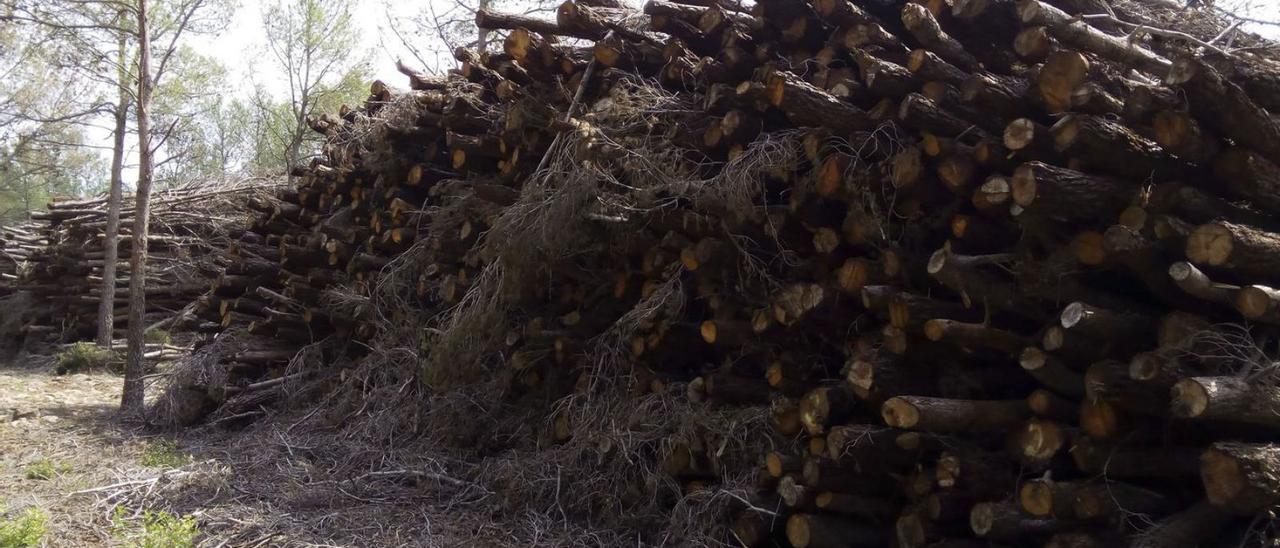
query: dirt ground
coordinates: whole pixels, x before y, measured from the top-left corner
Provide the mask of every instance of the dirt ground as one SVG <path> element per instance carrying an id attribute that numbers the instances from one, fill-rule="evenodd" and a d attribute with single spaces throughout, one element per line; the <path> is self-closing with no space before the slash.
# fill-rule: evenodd
<path id="1" fill-rule="evenodd" d="M 106 371 L 55 376 L 52 366 L 37 359 L 18 364 L 0 364 L 0 507 L 10 512 L 36 506 L 49 514 L 44 546 L 126 546 L 138 543 L 143 510 L 195 518 L 200 533 L 195 546 L 487 546 L 508 544 L 499 540 L 478 540 L 489 535 L 450 519 L 445 526 L 438 517 L 449 513 L 449 501 L 459 487 L 398 473 L 401 463 L 390 462 L 376 470 L 342 469 L 339 459 L 285 418 L 276 418 L 240 431 L 210 428 L 173 434 L 121 423 L 114 417 L 122 378 Z M 53 465 L 57 472 L 51 479 L 29 479 L 29 471 L 42 463 Z M 125 528 L 112 523 L 117 511 L 123 513 Z"/>

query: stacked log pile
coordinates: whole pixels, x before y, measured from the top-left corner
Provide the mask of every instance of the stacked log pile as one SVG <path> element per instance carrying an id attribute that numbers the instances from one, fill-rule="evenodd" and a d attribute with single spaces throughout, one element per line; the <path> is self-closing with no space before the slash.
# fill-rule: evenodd
<path id="1" fill-rule="evenodd" d="M 4 227 L 0 244 L 0 298 L 23 293 L 32 306 L 7 311 L 15 332 L 4 335 L 19 337 L 29 350 L 95 338 L 105 252 L 106 198 L 54 201 L 45 210 L 32 213 L 32 221 L 13 227 Z M 177 333 L 200 327 L 188 321 L 173 325 L 191 303 L 210 289 L 229 260 L 222 252 L 243 236 L 255 215 L 244 205 L 251 200 L 272 200 L 273 187 L 255 180 L 232 184 L 184 187 L 157 192 L 153 197 L 148 247 L 147 326 L 170 328 Z M 117 338 L 123 338 L 127 328 L 133 199 L 127 195 L 122 213 L 116 279 L 114 332 Z"/>
<path id="2" fill-rule="evenodd" d="M 312 121 L 329 142 L 324 157 L 298 170 L 298 187 L 254 225 L 262 240 L 235 244 L 239 261 L 200 302 L 205 318 L 279 341 L 257 361 L 279 365 L 300 345 L 331 335 L 377 349 L 405 324 L 422 326 L 426 382 L 438 386 L 498 370 L 515 387 L 506 397 L 553 402 L 595 390 L 601 375 L 625 376 L 636 399 L 678 387 L 703 409 L 756 408 L 773 416 L 774 432 L 757 432 L 765 454 L 740 455 L 708 440 L 673 439 L 655 458 L 685 496 L 724 488 L 736 461 L 761 461 L 759 488 L 744 496 L 727 542 L 752 546 L 1121 546 L 1237 545 L 1251 540 L 1280 498 L 1275 338 L 1280 320 L 1280 106 L 1280 69 L 1248 51 L 1225 52 L 1222 36 L 1165 32 L 1133 7 L 1111 15 L 1106 3 L 1028 0 L 851 1 L 758 0 L 750 9 L 726 1 L 648 2 L 641 14 L 597 1 L 569 0 L 551 21 L 481 11 L 477 25 L 507 32 L 502 52 L 456 52 L 461 67 L 442 80 L 404 69 L 412 90 L 397 91 L 377 82 L 366 105 Z M 573 444 L 584 436 L 561 406 L 545 406 L 549 444 Z M 279 384 L 284 367 L 238 367 L 233 390 Z M 621 368 L 606 372 L 592 365 L 601 340 L 622 333 Z M 392 279 L 399 306 L 378 311 L 379 297 Z M 334 303 L 338 287 L 369 298 Z"/>

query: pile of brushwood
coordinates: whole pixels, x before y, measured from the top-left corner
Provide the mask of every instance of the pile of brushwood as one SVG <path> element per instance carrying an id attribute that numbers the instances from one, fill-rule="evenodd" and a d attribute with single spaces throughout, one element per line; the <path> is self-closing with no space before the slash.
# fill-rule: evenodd
<path id="1" fill-rule="evenodd" d="M 448 455 L 433 471 L 396 476 L 464 490 L 502 516 L 535 516 L 580 528 L 577 542 L 828 546 L 1232 546 L 1268 543 L 1280 494 L 1280 378 L 1275 345 L 1280 328 L 1280 96 L 1276 48 L 1204 14 L 1152 2 L 1069 0 L 758 0 L 749 8 L 725 0 L 651 1 L 639 12 L 605 0 L 569 0 L 548 20 L 481 11 L 476 24 L 503 32 L 502 52 L 456 51 L 459 68 L 438 78 L 403 67 L 410 90 L 375 83 L 365 105 L 310 121 L 328 140 L 322 157 L 295 170 L 296 190 L 264 211 L 251 237 L 232 245 L 233 262 L 194 312 L 227 330 L 196 355 L 165 401 L 173 421 L 242 424 L 275 405 L 309 409 L 294 427 L 338 431 L 346 445 L 313 444 L 309 455 L 429 441 Z"/>
<path id="2" fill-rule="evenodd" d="M 29 221 L 16 226 L 0 227 L 0 296 L 4 319 L 0 321 L 0 337 L 9 351 L 45 352 L 53 345 L 94 339 L 97 333 L 106 252 L 104 247 L 107 219 L 107 197 L 101 196 L 89 199 L 53 201 L 46 210 L 33 212 Z M 257 218 L 257 212 L 246 206 L 253 201 L 273 201 L 281 186 L 251 180 L 232 183 L 189 186 L 156 192 L 152 198 L 147 250 L 148 266 L 146 279 L 147 325 L 156 333 L 183 332 L 182 342 L 167 336 L 151 341 L 148 358 L 163 359 L 180 356 L 176 343 L 185 343 L 196 333 L 216 333 L 221 326 L 195 323 L 183 315 L 194 301 L 210 289 L 230 264 L 222 254 L 233 242 L 256 236 L 248 230 Z M 129 280 L 134 210 L 132 196 L 126 196 L 120 218 L 113 313 L 113 336 L 122 339 L 128 325 Z"/>

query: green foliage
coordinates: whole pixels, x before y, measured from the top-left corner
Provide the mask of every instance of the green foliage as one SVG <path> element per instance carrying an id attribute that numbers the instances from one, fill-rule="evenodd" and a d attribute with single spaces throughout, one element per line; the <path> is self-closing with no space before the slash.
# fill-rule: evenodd
<path id="1" fill-rule="evenodd" d="M 101 98 L 83 74 L 70 74 L 61 68 L 67 63 L 81 63 L 85 66 L 95 66 L 94 60 L 81 56 L 65 43 L 64 36 L 45 28 L 5 25 L 0 30 L 0 90 L 0 225 L 24 218 L 29 210 L 41 207 L 53 197 L 76 195 L 99 188 L 104 164 L 95 152 L 86 148 L 86 133 L 80 122 L 95 114 Z"/>
<path id="2" fill-rule="evenodd" d="M 164 511 L 143 511 L 140 528 L 131 527 L 126 518 L 127 510 L 122 506 L 117 506 L 112 519 L 113 533 L 128 546 L 138 548 L 186 548 L 194 546 L 199 533 L 198 525 L 195 518 L 190 516 L 179 517 Z"/>
<path id="3" fill-rule="evenodd" d="M 264 12 L 263 22 L 266 30 L 267 53 L 287 79 L 289 97 L 280 100 L 259 91 L 254 101 L 263 123 L 260 143 L 281 144 L 282 147 L 258 148 L 259 151 L 283 151 L 283 157 L 269 156 L 258 165 L 272 164 L 275 169 L 301 163 L 319 151 L 322 139 L 307 126 L 306 119 L 310 116 L 336 111 L 341 104 L 354 104 L 367 94 L 368 70 L 368 53 L 360 51 L 359 30 L 352 18 L 354 0 L 275 0 Z"/>
<path id="4" fill-rule="evenodd" d="M 244 147 L 248 145 L 247 133 L 240 127 L 244 124 L 244 118 L 234 116 L 228 111 L 237 101 L 229 99 L 224 95 L 225 82 L 229 79 L 227 69 L 211 56 L 204 55 L 189 47 L 181 47 L 172 55 L 169 71 L 174 72 L 157 91 L 152 109 L 159 127 L 171 128 L 163 148 L 164 160 L 156 166 L 156 184 L 161 188 L 220 179 L 226 174 L 235 172 L 246 162 Z"/>
<path id="5" fill-rule="evenodd" d="M 47 531 L 48 514 L 39 508 L 29 507 L 19 514 L 12 516 L 3 516 L 4 512 L 0 507 L 0 548 L 21 548 L 38 546 Z"/>
<path id="6" fill-rule="evenodd" d="M 137 33 L 131 3 L 93 2 L 4 2 L 0 28 L 0 130 L 0 225 L 19 221 L 55 197 L 74 197 L 104 191 L 110 179 L 106 161 L 91 128 L 113 128 L 119 100 L 128 111 L 136 85 Z M 187 35 L 216 33 L 228 25 L 237 0 L 158 0 L 149 3 L 148 23 L 152 47 L 156 96 L 152 106 L 157 142 L 164 142 L 161 132 L 176 136 L 190 132 L 188 123 L 205 105 L 201 98 L 214 96 L 223 86 L 225 70 L 185 46 Z M 202 174 L 181 164 L 204 165 L 207 155 L 198 149 L 181 148 L 181 138 L 171 141 L 176 147 L 161 146 L 158 184 L 174 181 L 177 173 Z M 136 142 L 136 138 L 124 140 L 129 148 Z"/>
<path id="7" fill-rule="evenodd" d="M 71 471 L 70 465 L 47 458 L 43 458 L 26 466 L 24 470 L 24 474 L 27 479 L 34 480 L 49 480 L 56 476 Z"/>
<path id="8" fill-rule="evenodd" d="M 183 466 L 190 463 L 192 459 L 190 455 L 182 452 L 176 443 L 170 440 L 156 440 L 149 444 L 144 451 L 141 460 L 143 466 L 154 468 L 174 468 Z"/>
<path id="9" fill-rule="evenodd" d="M 106 368 L 114 361 L 115 355 L 112 351 L 102 348 L 91 342 L 77 342 L 58 352 L 55 356 L 57 374 L 65 374 L 73 372 Z"/>
<path id="10" fill-rule="evenodd" d="M 144 341 L 149 344 L 162 344 L 166 345 L 171 344 L 172 340 L 171 332 L 160 329 L 152 329 L 144 333 Z"/>

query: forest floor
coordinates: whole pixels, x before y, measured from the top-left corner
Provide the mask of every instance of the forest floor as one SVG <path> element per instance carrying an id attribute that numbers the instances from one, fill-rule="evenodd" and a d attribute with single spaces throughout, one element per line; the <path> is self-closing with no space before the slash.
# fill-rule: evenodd
<path id="1" fill-rule="evenodd" d="M 377 496 L 382 474 L 337 473 L 311 455 L 325 451 L 284 417 L 264 420 L 243 431 L 209 428 L 173 433 L 123 423 L 115 417 L 122 378 L 106 371 L 57 376 L 47 358 L 0 366 L 0 546 L 7 529 L 31 521 L 32 513 L 43 515 L 45 531 L 40 546 L 446 546 L 466 535 L 433 523 L 429 491 L 390 498 Z"/>

